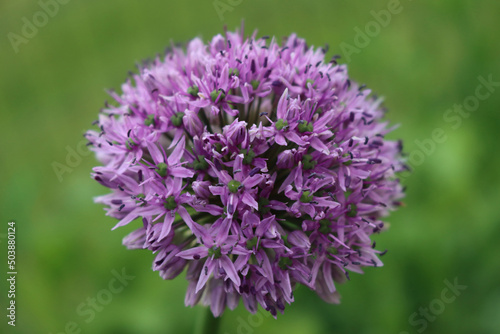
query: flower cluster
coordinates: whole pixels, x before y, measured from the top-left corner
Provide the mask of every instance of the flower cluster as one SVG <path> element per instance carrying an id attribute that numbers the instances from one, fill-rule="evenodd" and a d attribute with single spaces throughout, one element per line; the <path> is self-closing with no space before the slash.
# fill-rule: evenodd
<path id="1" fill-rule="evenodd" d="M 185 270 L 189 285 L 185 300 L 186 305 L 206 304 L 217 317 L 228 307 L 234 309 L 241 299 L 248 310 L 255 313 L 259 304 L 274 316 L 294 300 L 293 292 L 298 283 L 307 286 L 327 302 L 339 303 L 339 296 L 334 283 L 349 279 L 349 272 L 362 273 L 362 267 L 383 265 L 378 256 L 384 253 L 376 249 L 369 236 L 384 229 L 381 218 L 398 205 L 403 192 L 395 173 L 405 168 L 401 158 L 401 142 L 383 139 L 390 130 L 382 120 L 385 112 L 379 99 L 349 79 L 346 66 L 337 64 L 335 56 L 330 62 L 324 60 L 325 50 L 307 46 L 306 42 L 293 34 L 280 43 L 267 37 L 257 38 L 255 34 L 246 40 L 240 32 L 217 35 L 206 45 L 198 38 L 189 42 L 186 49 L 172 48 L 166 55 L 145 65 L 122 86 L 122 94 L 111 93 L 116 103 L 103 109 L 96 124 L 100 129 L 85 133 L 90 145 L 103 165 L 94 168 L 92 177 L 113 192 L 95 199 L 106 206 L 107 214 L 119 220 L 115 228 L 132 223 L 140 224 L 139 228 L 123 239 L 129 249 L 149 249 L 156 254 L 152 268 L 165 279 L 173 279 Z"/>

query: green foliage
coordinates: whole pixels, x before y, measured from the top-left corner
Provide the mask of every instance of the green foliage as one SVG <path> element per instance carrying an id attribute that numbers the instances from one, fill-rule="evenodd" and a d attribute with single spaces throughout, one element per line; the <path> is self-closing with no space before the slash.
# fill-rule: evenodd
<path id="1" fill-rule="evenodd" d="M 116 223 L 91 199 L 109 191 L 88 177 L 96 160 L 86 147 L 82 132 L 91 126 L 105 100 L 113 101 L 103 90 L 114 87 L 118 92 L 127 72 L 144 59 L 154 57 L 173 41 L 183 43 L 198 35 L 205 41 L 224 30 L 239 27 L 243 17 L 247 36 L 258 27 L 258 36 L 275 35 L 278 39 L 294 31 L 311 45 L 321 46 L 328 42 L 327 60 L 339 53 L 338 63 L 347 63 L 351 77 L 384 97 L 390 123 L 402 125 L 387 138 L 403 139 L 410 159 L 421 158 L 410 176 L 401 177 L 408 188 L 405 207 L 388 216 L 389 230 L 375 237 L 378 250 L 388 249 L 383 268 L 368 268 L 363 276 L 352 272 L 348 284 L 335 284 L 342 297 L 340 306 L 327 304 L 306 288 L 300 287 L 294 294 L 296 302 L 275 319 L 250 315 L 241 305 L 222 319 L 222 333 L 237 333 L 243 319 L 253 333 L 415 333 L 422 327 L 409 324 L 409 317 L 441 296 L 445 279 L 469 286 L 429 324 L 424 333 L 496 333 L 500 325 L 499 257 L 500 213 L 498 136 L 500 89 L 479 104 L 478 110 L 446 122 L 444 113 L 475 93 L 480 75 L 500 82 L 498 24 L 499 3 L 492 1 L 401 1 L 402 10 L 375 34 L 373 13 L 382 13 L 391 1 L 244 1 L 222 13 L 223 22 L 213 4 L 226 1 L 151 1 L 136 2 L 68 1 L 15 53 L 7 37 L 9 31 L 21 35 L 25 17 L 30 21 L 41 8 L 37 1 L 8 1 L 0 5 L 1 56 L 0 103 L 2 139 L 0 166 L 2 173 L 0 245 L 4 259 L 8 218 L 17 221 L 18 260 L 17 303 L 18 324 L 12 333 L 62 333 L 69 322 L 75 322 L 83 333 L 144 333 L 191 333 L 199 308 L 184 308 L 184 296 L 187 285 L 182 275 L 174 281 L 164 281 L 150 268 L 155 255 L 137 250 L 125 250 L 120 239 L 143 224 L 139 219 L 114 231 L 109 231 Z M 135 278 L 88 322 L 77 311 L 78 307 L 107 287 L 114 270 L 125 268 Z M 356 29 L 371 29 L 366 46 L 355 45 Z M 444 130 L 446 141 L 430 141 L 436 128 Z M 343 52 L 342 42 L 357 48 L 348 58 Z M 193 85 L 186 93 L 196 96 L 200 89 Z M 204 159 L 197 158 L 198 169 L 206 168 Z M 57 176 L 53 163 L 64 165 Z M 5 278 L 0 283 L 1 292 L 7 291 Z M 182 117 L 177 114 L 172 121 L 180 124 Z M 265 203 L 260 201 L 259 210 L 266 210 Z M 135 144 L 132 140 L 126 144 L 131 150 Z M 303 165 L 315 163 L 306 157 Z M 277 129 L 287 125 L 277 121 Z M 147 122 L 155 125 L 153 116 Z"/>

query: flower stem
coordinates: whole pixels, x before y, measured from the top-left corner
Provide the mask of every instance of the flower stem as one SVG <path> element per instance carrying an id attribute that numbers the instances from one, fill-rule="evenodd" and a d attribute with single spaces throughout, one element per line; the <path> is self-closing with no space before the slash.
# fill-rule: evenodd
<path id="1" fill-rule="evenodd" d="M 195 325 L 195 329 L 194 334 L 217 334 L 218 332 L 221 321 L 221 317 L 214 317 L 209 307 L 205 307 L 207 308 L 200 310 L 197 321 Z"/>

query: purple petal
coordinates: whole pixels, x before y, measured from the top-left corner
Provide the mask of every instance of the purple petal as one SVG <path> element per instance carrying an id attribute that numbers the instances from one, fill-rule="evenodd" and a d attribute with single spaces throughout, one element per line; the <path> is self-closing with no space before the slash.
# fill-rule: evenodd
<path id="1" fill-rule="evenodd" d="M 200 246 L 198 247 L 190 248 L 190 249 L 177 253 L 176 256 L 179 257 L 189 260 L 191 260 L 195 258 L 195 257 L 204 258 L 208 256 L 208 249 L 204 246 Z"/>
<path id="2" fill-rule="evenodd" d="M 165 216 L 164 222 L 163 222 L 161 231 L 158 241 L 160 241 L 164 238 L 170 233 L 172 225 L 175 219 L 175 213 L 173 216 L 171 213 L 167 212 Z"/>
<path id="3" fill-rule="evenodd" d="M 227 255 L 221 255 L 223 256 L 219 259 L 220 265 L 220 267 L 224 269 L 226 273 L 228 278 L 237 286 L 239 287 L 241 285 L 241 281 L 234 266 L 234 265 Z"/>
<path id="4" fill-rule="evenodd" d="M 169 155 L 168 160 L 168 165 L 171 166 L 177 164 L 181 159 L 184 153 L 185 145 L 185 137 L 183 136 L 179 141 L 175 147 L 172 153 Z"/>
<path id="5" fill-rule="evenodd" d="M 245 192 L 242 197 L 242 202 L 255 209 L 256 210 L 258 210 L 258 202 L 247 192 Z"/>
<path id="6" fill-rule="evenodd" d="M 210 277 L 215 267 L 215 262 L 210 256 L 205 262 L 205 263 L 201 271 L 199 279 L 196 288 L 195 292 L 199 291 L 203 288 Z"/>

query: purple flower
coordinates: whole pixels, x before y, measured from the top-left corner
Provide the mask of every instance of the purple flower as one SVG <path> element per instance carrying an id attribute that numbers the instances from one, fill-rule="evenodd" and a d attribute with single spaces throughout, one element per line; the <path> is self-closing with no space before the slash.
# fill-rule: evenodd
<path id="1" fill-rule="evenodd" d="M 152 267 L 165 279 L 173 279 L 185 270 L 189 283 L 185 305 L 206 304 L 217 317 L 228 307 L 234 309 L 241 298 L 248 311 L 256 312 L 259 304 L 275 316 L 293 301 L 293 291 L 298 283 L 307 286 L 329 303 L 339 303 L 339 296 L 334 283 L 348 280 L 350 272 L 362 273 L 362 267 L 383 265 L 378 256 L 385 254 L 377 249 L 369 237 L 385 228 L 382 218 L 399 205 L 403 192 L 396 173 L 405 167 L 401 157 L 401 143 L 384 138 L 389 131 L 380 100 L 370 95 L 370 91 L 350 80 L 345 65 L 325 61 L 322 50 L 307 46 L 305 41 L 292 34 L 282 44 L 253 35 L 246 39 L 238 32 L 215 36 L 207 46 L 199 39 L 192 40 L 185 50 L 176 48 L 145 66 L 122 86 L 123 94 L 110 93 L 117 103 L 103 108 L 97 122 L 99 130 L 87 132 L 86 136 L 102 165 L 94 168 L 93 178 L 113 192 L 95 199 L 106 206 L 107 214 L 119 220 L 115 227 L 136 223 L 138 229 L 124 238 L 123 243 L 130 249 L 146 248 L 157 254 Z"/>

